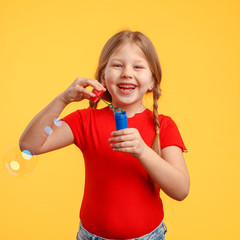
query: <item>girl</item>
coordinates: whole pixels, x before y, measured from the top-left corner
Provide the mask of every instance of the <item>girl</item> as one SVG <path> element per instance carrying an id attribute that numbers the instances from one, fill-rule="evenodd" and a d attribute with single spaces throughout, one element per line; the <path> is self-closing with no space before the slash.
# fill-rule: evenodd
<path id="1" fill-rule="evenodd" d="M 100 56 L 98 68 L 96 72 L 96 80 L 81 78 L 77 78 L 70 87 L 58 96 L 32 120 L 20 138 L 20 142 L 28 143 L 39 154 L 51 151 L 74 143 L 82 151 L 85 162 L 85 189 L 80 214 L 80 224 L 77 240 L 98 239 L 165 239 L 166 227 L 163 221 L 163 207 L 159 193 L 160 189 L 172 198 L 178 200 L 182 200 L 188 195 L 190 182 L 188 172 L 182 152 L 186 150 L 176 124 L 171 118 L 163 115 L 158 115 L 158 100 L 160 93 L 161 70 L 157 54 L 150 40 L 141 32 L 123 31 L 114 35 L 105 45 Z M 63 118 L 62 126 L 58 127 L 53 124 L 53 119 L 58 117 L 63 110 L 69 103 L 95 97 L 94 93 L 87 90 L 88 85 L 99 91 L 104 91 L 103 98 L 112 103 L 113 107 L 119 107 L 127 112 L 128 120 L 128 128 L 115 131 L 114 115 L 110 108 L 96 109 L 97 103 L 90 102 L 91 108 L 76 111 Z M 153 92 L 153 113 L 143 106 L 143 96 L 148 92 Z M 47 126 L 51 126 L 53 133 L 44 138 L 41 133 L 41 120 L 49 115 Z"/>

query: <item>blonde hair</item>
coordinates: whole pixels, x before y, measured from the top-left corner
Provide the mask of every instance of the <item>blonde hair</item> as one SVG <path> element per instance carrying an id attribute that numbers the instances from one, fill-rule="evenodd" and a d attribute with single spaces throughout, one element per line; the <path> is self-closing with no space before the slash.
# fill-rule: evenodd
<path id="1" fill-rule="evenodd" d="M 121 31 L 110 38 L 104 46 L 100 55 L 98 66 L 95 74 L 95 78 L 101 83 L 101 78 L 109 59 L 116 49 L 122 45 L 128 43 L 134 43 L 141 49 L 145 56 L 148 63 L 154 79 L 154 86 L 152 91 L 153 93 L 153 115 L 155 126 L 155 130 L 156 132 L 152 147 L 153 150 L 160 155 L 161 151 L 159 136 L 160 126 L 158 115 L 158 100 L 161 93 L 160 89 L 160 85 L 162 74 L 160 64 L 157 53 L 151 41 L 147 36 L 140 32 L 135 32 L 129 30 L 125 31 Z M 101 97 L 107 101 L 111 102 L 112 99 L 110 94 L 107 90 Z M 97 103 L 89 102 L 91 108 L 97 108 Z"/>

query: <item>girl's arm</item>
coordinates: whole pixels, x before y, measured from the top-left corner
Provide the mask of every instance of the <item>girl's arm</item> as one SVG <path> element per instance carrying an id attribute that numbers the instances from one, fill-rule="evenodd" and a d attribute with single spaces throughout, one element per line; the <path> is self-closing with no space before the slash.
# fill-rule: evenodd
<path id="1" fill-rule="evenodd" d="M 145 143 L 141 137 L 137 129 L 131 128 L 120 130 L 112 133 L 113 138 L 109 139 L 110 144 L 114 151 L 121 152 L 127 152 L 138 159 L 141 164 L 164 192 L 173 199 L 181 201 L 188 195 L 190 186 L 190 181 L 189 176 L 183 155 L 182 151 L 179 147 L 175 146 L 170 146 L 163 149 L 162 148 L 161 157 L 149 147 Z"/>
<path id="2" fill-rule="evenodd" d="M 190 181 L 189 176 L 183 155 L 181 148 L 175 146 L 171 146 L 163 148 L 161 157 L 156 153 L 152 149 L 146 145 L 145 149 L 139 158 L 138 158 L 140 162 L 146 170 L 152 177 L 166 194 L 172 198 L 180 201 L 186 198 L 189 192 L 190 185 Z"/>
<path id="3" fill-rule="evenodd" d="M 30 146 L 34 151 L 35 154 L 39 154 L 51 151 L 69 145 L 74 142 L 74 137 L 72 132 L 69 126 L 63 121 L 61 127 L 54 126 L 54 119 L 59 117 L 64 108 L 70 103 L 76 101 L 80 101 L 84 99 L 89 99 L 96 95 L 86 89 L 87 86 L 91 86 L 100 91 L 106 89 L 96 80 L 82 78 L 78 78 L 70 85 L 71 86 L 58 96 L 40 112 L 36 115 L 28 125 L 20 138 L 19 142 L 20 148 L 24 148 L 23 150 L 28 150 L 26 146 Z M 46 126 L 52 127 L 53 132 L 47 136 L 43 133 Z M 41 125 L 44 119 L 44 126 Z"/>

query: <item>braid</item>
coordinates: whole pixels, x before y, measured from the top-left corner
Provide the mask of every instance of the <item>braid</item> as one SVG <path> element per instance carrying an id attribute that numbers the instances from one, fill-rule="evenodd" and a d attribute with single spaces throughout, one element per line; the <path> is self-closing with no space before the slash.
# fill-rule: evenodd
<path id="1" fill-rule="evenodd" d="M 153 89 L 153 114 L 155 125 L 155 127 L 156 135 L 155 135 L 153 143 L 152 148 L 157 154 L 161 155 L 160 139 L 159 138 L 160 125 L 158 115 L 158 100 L 160 96 L 161 92 L 159 87 L 159 83 L 155 82 L 156 84 L 154 88 Z"/>
<path id="2" fill-rule="evenodd" d="M 93 110 L 93 108 L 97 108 L 97 106 L 98 102 L 95 102 L 95 103 L 90 100 L 89 101 L 89 105 Z"/>

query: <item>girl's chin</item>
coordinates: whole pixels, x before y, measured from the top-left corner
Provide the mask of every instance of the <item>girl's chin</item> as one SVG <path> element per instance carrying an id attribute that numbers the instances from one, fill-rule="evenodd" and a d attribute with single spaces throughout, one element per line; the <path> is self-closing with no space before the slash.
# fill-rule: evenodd
<path id="1" fill-rule="evenodd" d="M 126 99 L 120 98 L 122 99 L 117 99 L 119 100 L 115 101 L 112 102 L 114 107 L 120 107 L 122 108 L 131 106 L 135 104 L 140 105 L 137 103 L 139 102 L 133 99 L 129 99 L 131 98 Z"/>

